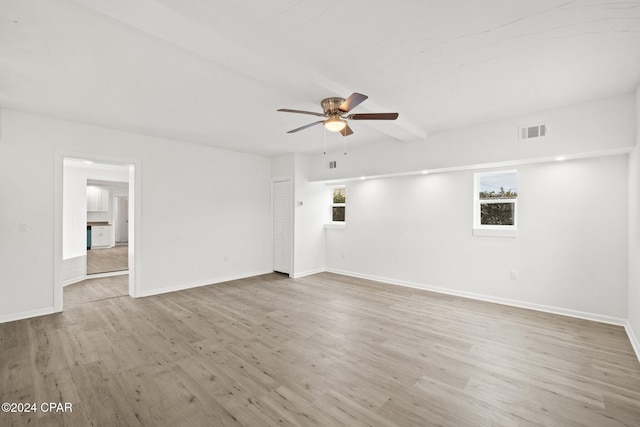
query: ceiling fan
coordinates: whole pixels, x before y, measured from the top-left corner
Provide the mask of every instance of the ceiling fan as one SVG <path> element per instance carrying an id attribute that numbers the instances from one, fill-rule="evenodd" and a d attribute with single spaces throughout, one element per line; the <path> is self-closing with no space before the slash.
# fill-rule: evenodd
<path id="1" fill-rule="evenodd" d="M 398 118 L 398 113 L 380 113 L 346 114 L 369 97 L 359 93 L 354 93 L 346 99 L 338 97 L 332 97 L 321 100 L 321 105 L 323 109 L 323 113 L 289 109 L 279 109 L 276 111 L 312 115 L 326 118 L 289 131 L 286 133 L 294 133 L 322 123 L 323 123 L 326 129 L 333 132 L 340 132 L 344 137 L 353 134 L 353 132 L 345 120 L 394 120 Z"/>

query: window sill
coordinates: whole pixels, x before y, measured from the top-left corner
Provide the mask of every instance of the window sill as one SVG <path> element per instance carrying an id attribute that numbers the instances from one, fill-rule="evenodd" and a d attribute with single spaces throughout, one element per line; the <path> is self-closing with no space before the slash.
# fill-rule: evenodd
<path id="1" fill-rule="evenodd" d="M 325 229 L 345 229 L 345 223 L 343 222 L 335 222 L 331 223 L 325 224 Z"/>
<path id="2" fill-rule="evenodd" d="M 471 231 L 473 236 L 497 237 L 503 237 L 514 238 L 518 237 L 517 230 L 512 230 L 490 229 L 481 229 L 475 228 Z"/>

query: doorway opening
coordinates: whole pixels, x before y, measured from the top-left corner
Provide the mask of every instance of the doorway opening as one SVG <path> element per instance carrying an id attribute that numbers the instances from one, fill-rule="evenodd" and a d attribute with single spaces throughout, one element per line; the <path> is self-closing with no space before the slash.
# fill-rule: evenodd
<path id="1" fill-rule="evenodd" d="M 56 311 L 62 311 L 63 307 L 123 296 L 135 296 L 135 258 L 133 248 L 135 233 L 135 188 L 136 164 L 72 157 L 63 157 L 62 162 L 61 223 L 61 276 L 56 284 Z"/>
<path id="2" fill-rule="evenodd" d="M 118 177 L 121 173 L 116 169 L 114 177 L 127 180 L 122 182 L 91 179 L 87 179 L 87 219 L 86 232 L 87 236 L 86 269 L 87 278 L 94 278 L 128 273 L 128 195 L 129 187 L 127 171 L 124 171 L 124 176 Z"/>

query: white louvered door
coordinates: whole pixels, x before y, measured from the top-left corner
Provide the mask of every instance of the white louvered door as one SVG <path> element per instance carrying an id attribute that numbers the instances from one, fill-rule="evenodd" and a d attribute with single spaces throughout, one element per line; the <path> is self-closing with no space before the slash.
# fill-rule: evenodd
<path id="1" fill-rule="evenodd" d="M 291 274 L 293 222 L 292 186 L 290 180 L 273 181 L 273 270 L 277 272 Z"/>

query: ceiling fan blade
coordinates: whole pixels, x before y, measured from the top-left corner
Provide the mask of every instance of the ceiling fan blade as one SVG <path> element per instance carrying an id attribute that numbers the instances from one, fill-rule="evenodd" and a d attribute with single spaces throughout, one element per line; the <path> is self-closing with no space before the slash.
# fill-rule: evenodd
<path id="1" fill-rule="evenodd" d="M 345 137 L 348 136 L 354 133 L 353 132 L 351 128 L 347 125 L 344 129 L 339 132 Z"/>
<path id="2" fill-rule="evenodd" d="M 295 129 L 289 131 L 286 133 L 294 133 L 303 130 L 321 123 L 324 123 L 324 121 L 317 121 Z"/>
<path id="3" fill-rule="evenodd" d="M 340 105 L 338 109 L 343 112 L 348 112 L 357 106 L 368 98 L 368 96 L 358 93 L 354 93 L 348 98 Z"/>
<path id="4" fill-rule="evenodd" d="M 399 114 L 397 113 L 366 113 L 362 114 L 352 114 L 346 117 L 352 120 L 394 120 L 398 118 Z"/>
<path id="5" fill-rule="evenodd" d="M 283 112 L 295 113 L 304 114 L 313 115 L 321 117 L 325 117 L 326 116 L 322 113 L 313 112 L 307 111 L 298 110 L 288 109 L 279 109 L 276 111 Z"/>

